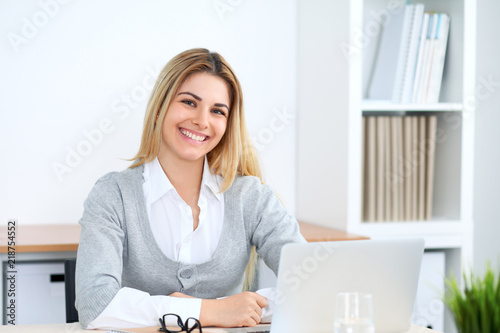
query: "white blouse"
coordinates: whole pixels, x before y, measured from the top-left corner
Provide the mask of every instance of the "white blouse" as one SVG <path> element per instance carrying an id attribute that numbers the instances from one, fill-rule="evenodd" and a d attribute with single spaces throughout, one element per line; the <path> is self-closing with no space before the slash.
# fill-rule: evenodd
<path id="1" fill-rule="evenodd" d="M 224 195 L 221 191 L 222 177 L 211 174 L 206 157 L 205 160 L 198 203 L 200 210 L 198 227 L 193 231 L 193 216 L 191 208 L 179 195 L 169 180 L 157 159 L 145 165 L 143 175 L 144 179 L 143 190 L 151 228 L 158 245 L 164 254 L 172 260 L 193 264 L 198 264 L 208 261 L 216 250 L 222 231 L 224 216 Z"/>

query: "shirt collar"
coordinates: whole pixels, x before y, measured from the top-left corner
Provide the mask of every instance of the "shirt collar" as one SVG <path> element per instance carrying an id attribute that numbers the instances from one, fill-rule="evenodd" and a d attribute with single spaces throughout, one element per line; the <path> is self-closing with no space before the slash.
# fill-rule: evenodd
<path id="1" fill-rule="evenodd" d="M 146 181 L 149 181 L 150 185 L 150 203 L 154 202 L 170 191 L 175 189 L 166 175 L 161 166 L 157 158 L 155 158 L 152 162 L 146 163 L 145 167 L 147 170 L 147 176 Z"/>
<path id="2" fill-rule="evenodd" d="M 205 185 L 220 202 L 221 199 L 221 187 L 222 177 L 218 175 L 213 174 L 210 169 L 206 156 L 205 155 L 204 166 L 204 167 L 202 179 L 202 189 Z"/>
<path id="3" fill-rule="evenodd" d="M 150 181 L 150 202 L 153 203 L 170 191 L 175 190 L 175 189 L 163 170 L 157 158 L 152 161 L 145 164 L 146 172 L 145 181 Z M 222 177 L 211 173 L 206 156 L 205 156 L 201 187 L 202 191 L 204 187 L 208 188 L 211 193 L 220 201 L 221 199 L 221 185 Z"/>

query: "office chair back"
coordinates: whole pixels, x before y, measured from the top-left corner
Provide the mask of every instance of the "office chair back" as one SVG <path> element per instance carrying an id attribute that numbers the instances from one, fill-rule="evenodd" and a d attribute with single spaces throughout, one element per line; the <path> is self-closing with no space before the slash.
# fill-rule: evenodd
<path id="1" fill-rule="evenodd" d="M 64 261 L 65 279 L 65 290 L 66 312 L 66 323 L 78 322 L 78 313 L 75 307 L 75 279 L 76 259 L 68 259 Z"/>

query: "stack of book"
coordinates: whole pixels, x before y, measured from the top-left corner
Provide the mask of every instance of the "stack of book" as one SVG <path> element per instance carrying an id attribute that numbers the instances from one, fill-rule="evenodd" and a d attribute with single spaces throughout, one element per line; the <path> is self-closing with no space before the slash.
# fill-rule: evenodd
<path id="1" fill-rule="evenodd" d="M 382 30 L 376 58 L 374 64 L 373 73 L 368 92 L 368 99 L 389 100 L 395 103 L 437 103 L 439 98 L 448 38 L 450 19 L 448 15 L 443 13 L 424 12 L 424 4 L 406 4 L 402 10 L 387 18 Z"/>
<path id="2" fill-rule="evenodd" d="M 372 222 L 391 221 L 406 221 L 429 220 L 432 215 L 432 202 L 437 123 L 437 116 L 363 116 L 363 195 L 362 216 L 364 221 Z"/>

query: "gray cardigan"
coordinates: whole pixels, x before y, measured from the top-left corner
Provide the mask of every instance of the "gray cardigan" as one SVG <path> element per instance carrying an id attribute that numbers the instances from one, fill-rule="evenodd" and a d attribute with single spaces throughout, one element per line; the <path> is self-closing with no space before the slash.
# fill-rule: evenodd
<path id="1" fill-rule="evenodd" d="M 209 261 L 199 264 L 189 264 L 172 260 L 165 256 L 157 244 L 149 224 L 142 187 L 143 183 L 143 165 L 120 172 L 109 173 L 98 180 L 85 202 L 83 216 L 79 222 L 82 226 L 77 258 L 76 279 L 76 306 L 81 324 L 85 327 L 100 314 L 111 301 L 120 288 L 127 287 L 138 289 L 153 295 L 168 295 L 177 291 L 199 298 L 214 298 L 231 295 L 241 283 L 245 268 L 248 262 L 251 248 L 254 244 L 259 254 L 270 268 L 277 274 L 281 249 L 284 244 L 292 242 L 304 242 L 295 219 L 286 211 L 269 186 L 261 184 L 258 178 L 249 176 L 237 177 L 230 188 L 224 193 L 225 205 L 223 229 L 219 243 L 213 256 Z"/>

